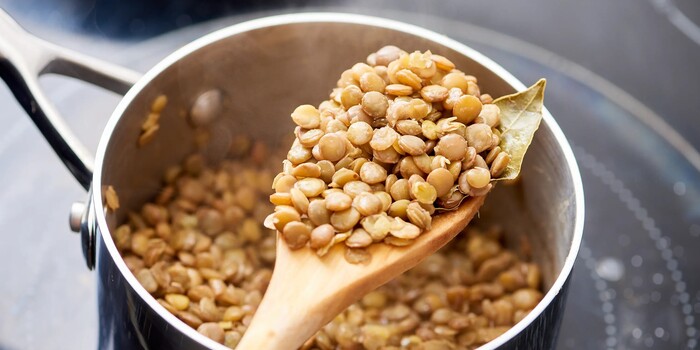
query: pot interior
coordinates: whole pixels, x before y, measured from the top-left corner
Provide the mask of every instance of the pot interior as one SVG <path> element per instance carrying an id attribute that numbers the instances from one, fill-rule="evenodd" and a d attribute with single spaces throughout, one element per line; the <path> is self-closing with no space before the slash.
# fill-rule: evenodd
<path id="1" fill-rule="evenodd" d="M 189 110 L 199 93 L 218 88 L 223 94 L 224 110 L 211 126 L 212 143 L 206 149 L 206 155 L 213 162 L 224 158 L 234 135 L 245 134 L 256 140 L 263 140 L 271 147 L 289 147 L 281 141 L 294 129 L 289 114 L 297 106 L 305 103 L 316 105 L 325 99 L 343 71 L 384 45 L 396 45 L 407 51 L 428 50 L 447 57 L 468 74 L 476 76 L 483 91 L 496 97 L 516 91 L 503 78 L 460 52 L 419 36 L 389 29 L 358 24 L 330 22 L 311 22 L 286 24 L 256 29 L 230 36 L 224 36 L 176 60 L 159 72 L 150 74 L 151 82 L 132 95 L 111 136 L 104 157 L 101 184 L 114 186 L 119 195 L 122 209 L 115 214 L 107 214 L 108 227 L 113 230 L 130 209 L 137 211 L 144 202 L 156 195 L 162 184 L 162 175 L 168 167 L 179 163 L 195 150 L 195 132 L 188 120 Z M 515 185 L 499 184 L 487 200 L 478 221 L 499 223 L 506 228 L 508 246 L 518 248 L 525 240 L 530 245 L 533 259 L 542 266 L 545 288 L 550 288 L 562 269 L 574 237 L 576 217 L 574 181 L 562 148 L 546 121 L 541 125 L 524 163 L 521 180 Z M 160 94 L 165 94 L 169 99 L 160 119 L 160 128 L 151 142 L 143 147 L 137 146 L 142 124 L 148 115 L 152 101 Z"/>

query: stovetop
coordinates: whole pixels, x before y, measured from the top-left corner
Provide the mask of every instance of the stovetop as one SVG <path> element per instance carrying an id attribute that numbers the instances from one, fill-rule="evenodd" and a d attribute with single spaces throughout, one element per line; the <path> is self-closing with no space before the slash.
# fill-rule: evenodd
<path id="1" fill-rule="evenodd" d="M 482 51 L 527 84 L 545 76 L 549 80 L 546 104 L 572 143 L 582 172 L 586 199 L 586 218 L 584 240 L 574 273 L 558 345 L 559 349 L 696 349 L 700 338 L 697 317 L 700 313 L 700 161 L 700 123 L 698 119 L 700 78 L 700 8 L 690 0 L 608 1 L 601 0 L 543 5 L 545 0 L 522 2 L 490 1 L 488 8 L 471 1 L 414 2 L 416 1 L 342 1 L 328 7 L 307 1 L 303 10 L 333 10 L 362 13 L 398 19 L 435 30 Z M 85 199 L 85 194 L 64 168 L 15 102 L 4 85 L 0 85 L 0 187 L 0 349 L 93 348 L 97 340 L 95 276 L 84 267 L 77 237 L 69 232 L 66 218 L 70 202 Z M 289 1 L 262 8 L 247 8 L 244 13 L 190 26 L 145 40 L 126 39 L 129 30 L 148 27 L 111 24 L 120 40 L 106 39 L 100 35 L 52 30 L 52 26 L 62 27 L 61 21 L 49 18 L 41 24 L 29 7 L 10 4 L 8 11 L 16 7 L 21 23 L 44 38 L 143 71 L 173 50 L 207 32 L 251 18 L 295 10 Z M 95 149 L 102 127 L 120 97 L 71 80 L 49 77 L 43 80 L 50 97 L 89 147 Z M 167 16 L 187 22 L 175 12 Z"/>

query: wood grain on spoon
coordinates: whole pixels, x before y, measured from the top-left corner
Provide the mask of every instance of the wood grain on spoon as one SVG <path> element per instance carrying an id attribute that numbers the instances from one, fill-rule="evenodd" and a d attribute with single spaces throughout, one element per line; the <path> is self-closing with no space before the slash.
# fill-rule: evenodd
<path id="1" fill-rule="evenodd" d="M 349 264 L 344 257 L 344 245 L 338 245 L 332 248 L 327 255 L 320 257 L 312 250 L 307 248 L 291 251 L 283 240 L 278 239 L 276 263 L 268 289 L 237 349 L 273 350 L 296 349 L 343 310 L 366 294 L 420 263 L 424 259 L 444 246 L 466 227 L 482 205 L 486 196 L 472 197 L 463 202 L 457 210 L 442 213 L 433 218 L 431 229 L 422 233 L 410 246 L 396 247 L 378 243 L 367 248 L 372 257 L 368 264 Z"/>

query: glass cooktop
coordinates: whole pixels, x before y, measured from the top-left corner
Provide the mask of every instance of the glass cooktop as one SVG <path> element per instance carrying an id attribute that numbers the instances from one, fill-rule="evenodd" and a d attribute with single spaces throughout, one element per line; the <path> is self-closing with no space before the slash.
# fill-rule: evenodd
<path id="1" fill-rule="evenodd" d="M 699 140 L 686 138 L 698 125 L 668 117 L 681 132 L 675 130 L 646 103 L 581 65 L 534 44 L 478 25 L 435 15 L 396 11 L 377 13 L 365 12 L 414 23 L 442 33 L 479 50 L 506 68 L 527 85 L 544 76 L 548 79 L 546 104 L 573 145 L 583 177 L 586 200 L 586 218 L 584 240 L 574 272 L 558 344 L 559 349 L 698 349 L 700 304 L 700 192 L 700 155 L 693 147 Z M 84 267 L 77 237 L 69 235 L 66 219 L 70 202 L 86 197 L 19 108 L 12 102 L 6 87 L 0 86 L 0 104 L 8 107 L 0 117 L 4 127 L 0 132 L 0 180 L 4 185 L 0 198 L 0 237 L 0 279 L 0 349 L 61 348 L 92 348 L 96 342 L 95 276 Z M 142 71 L 188 41 L 221 27 L 276 11 L 222 19 L 192 26 L 138 43 L 101 43 L 96 46 L 84 36 L 67 40 L 80 50 L 83 41 L 96 54 Z M 119 98 L 76 82 L 47 77 L 44 82 L 49 95 L 86 143 L 94 149 L 103 125 Z M 700 12 L 685 9 L 695 7 L 683 1 L 652 0 L 649 6 L 659 17 L 672 23 L 691 45 L 700 44 L 697 27 L 691 26 Z"/>

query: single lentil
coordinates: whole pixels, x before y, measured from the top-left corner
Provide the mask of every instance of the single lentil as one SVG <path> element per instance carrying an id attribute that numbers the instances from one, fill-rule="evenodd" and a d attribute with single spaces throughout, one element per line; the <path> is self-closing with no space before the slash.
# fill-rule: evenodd
<path id="1" fill-rule="evenodd" d="M 325 198 L 325 206 L 327 210 L 334 211 L 342 211 L 348 209 L 353 204 L 353 200 L 348 194 L 341 192 L 334 192 L 329 194 Z"/>
<path id="2" fill-rule="evenodd" d="M 105 194 L 105 198 L 106 204 L 108 209 L 113 212 L 120 208 L 120 203 L 119 198 L 114 188 L 111 185 L 106 187 Z"/>

